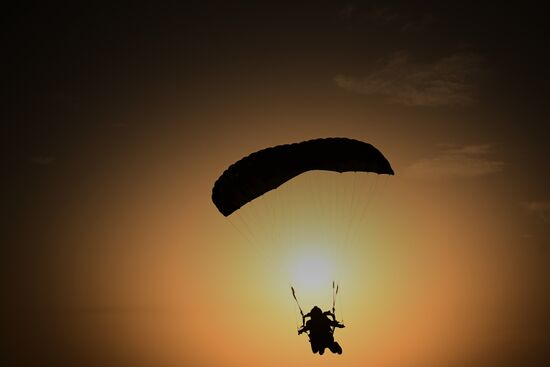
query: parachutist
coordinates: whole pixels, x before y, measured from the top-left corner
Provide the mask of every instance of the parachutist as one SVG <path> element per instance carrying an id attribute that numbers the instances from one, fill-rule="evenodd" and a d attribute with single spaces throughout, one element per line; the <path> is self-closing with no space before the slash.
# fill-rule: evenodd
<path id="1" fill-rule="evenodd" d="M 313 353 L 325 354 L 324 353 L 326 347 L 333 353 L 342 354 L 342 348 L 334 339 L 333 335 L 335 328 L 343 328 L 346 326 L 337 321 L 334 313 L 329 311 L 323 312 L 319 307 L 314 306 L 308 314 L 302 316 L 303 325 L 298 331 L 298 335 L 299 335 L 305 332 L 308 334 L 311 347 Z M 305 319 L 309 317 L 310 318 L 306 323 Z M 328 317 L 332 317 L 332 320 Z"/>
<path id="2" fill-rule="evenodd" d="M 394 171 L 385 156 L 374 146 L 365 142 L 353 139 L 339 137 L 314 139 L 292 144 L 279 145 L 254 152 L 230 165 L 216 181 L 212 190 L 212 201 L 222 215 L 228 217 L 250 202 L 269 192 L 278 188 L 295 177 L 310 171 L 354 172 L 371 173 L 382 175 L 394 175 Z M 345 327 L 335 318 L 335 299 L 339 289 L 332 281 L 333 297 L 332 311 L 323 312 L 317 305 L 305 316 L 296 296 L 294 288 L 290 288 L 302 316 L 302 325 L 297 334 L 307 333 L 313 353 L 324 354 L 326 347 L 333 353 L 342 354 L 342 349 L 333 336 L 335 329 Z"/>

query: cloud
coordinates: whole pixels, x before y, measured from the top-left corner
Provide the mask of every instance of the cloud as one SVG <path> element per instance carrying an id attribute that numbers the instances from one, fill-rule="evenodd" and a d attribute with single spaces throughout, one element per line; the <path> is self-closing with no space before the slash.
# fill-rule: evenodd
<path id="1" fill-rule="evenodd" d="M 365 6 L 355 3 L 346 3 L 340 11 L 340 17 L 349 20 L 357 20 L 369 24 L 377 26 L 396 28 L 404 32 L 412 32 L 424 29 L 436 21 L 436 17 L 431 12 L 413 12 L 402 9 L 397 10 L 396 8 L 392 7 L 379 5 Z"/>
<path id="2" fill-rule="evenodd" d="M 54 160 L 54 158 L 50 156 L 35 156 L 30 158 L 30 162 L 34 164 L 42 166 L 46 166 L 52 164 Z"/>
<path id="3" fill-rule="evenodd" d="M 411 106 L 434 106 L 457 105 L 470 105 L 476 103 L 478 92 L 477 79 L 482 73 L 481 64 L 483 58 L 473 53 L 457 53 L 447 57 L 441 58 L 429 63 L 419 63 L 412 61 L 406 52 L 398 52 L 389 57 L 383 66 L 362 78 L 344 75 L 338 75 L 333 79 L 338 87 L 353 92 L 366 95 L 381 96 L 393 103 Z"/>
<path id="4" fill-rule="evenodd" d="M 421 160 L 414 163 L 406 169 L 406 174 L 412 177 L 433 179 L 446 178 L 465 178 L 478 177 L 502 171 L 504 164 L 502 161 L 490 159 L 485 156 L 491 152 L 492 148 L 492 144 L 481 144 L 479 145 L 468 145 L 456 147 L 448 147 L 435 157 Z"/>
<path id="5" fill-rule="evenodd" d="M 389 7 L 375 5 L 368 7 L 361 6 L 355 3 L 347 3 L 340 11 L 340 16 L 344 18 L 355 18 L 359 20 L 367 21 L 370 23 L 378 25 L 383 25 L 400 22 L 404 21 L 407 16 Z"/>
<path id="6" fill-rule="evenodd" d="M 544 222 L 550 222 L 550 200 L 537 201 L 525 202 L 523 204 L 524 209 L 529 213 L 536 215 Z"/>
<path id="7" fill-rule="evenodd" d="M 465 155 L 481 155 L 490 153 L 492 149 L 492 144 L 486 143 L 487 144 L 470 145 L 458 146 L 458 147 L 451 145 L 443 145 L 447 147 L 446 152 L 450 154 Z"/>
<path id="8" fill-rule="evenodd" d="M 414 17 L 408 20 L 401 28 L 402 31 L 407 32 L 419 31 L 425 28 L 429 25 L 435 22 L 435 18 L 433 14 L 429 13 L 425 13 L 417 17 Z"/>
<path id="9" fill-rule="evenodd" d="M 366 18 L 377 23 L 382 24 L 386 24 L 402 20 L 405 16 L 402 14 L 389 7 L 373 6 L 366 12 Z"/>
<path id="10" fill-rule="evenodd" d="M 340 11 L 340 16 L 343 18 L 351 18 L 357 10 L 357 6 L 356 5 L 352 3 L 347 3 Z"/>

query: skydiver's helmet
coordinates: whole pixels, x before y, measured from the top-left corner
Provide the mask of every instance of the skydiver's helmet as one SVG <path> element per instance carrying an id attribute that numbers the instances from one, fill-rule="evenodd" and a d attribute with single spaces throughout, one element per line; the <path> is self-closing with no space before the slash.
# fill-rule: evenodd
<path id="1" fill-rule="evenodd" d="M 322 316 L 323 314 L 322 310 L 319 307 L 315 306 L 311 309 L 310 313 L 312 318 L 316 318 Z"/>

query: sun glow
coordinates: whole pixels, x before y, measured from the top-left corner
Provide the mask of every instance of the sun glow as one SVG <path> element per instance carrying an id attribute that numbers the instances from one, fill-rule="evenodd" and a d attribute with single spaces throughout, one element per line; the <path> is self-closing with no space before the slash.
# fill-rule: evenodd
<path id="1" fill-rule="evenodd" d="M 321 253 L 306 253 L 294 258 L 290 266 L 290 278 L 298 287 L 315 291 L 323 290 L 331 283 L 335 276 L 334 269 L 334 264 L 330 258 Z"/>

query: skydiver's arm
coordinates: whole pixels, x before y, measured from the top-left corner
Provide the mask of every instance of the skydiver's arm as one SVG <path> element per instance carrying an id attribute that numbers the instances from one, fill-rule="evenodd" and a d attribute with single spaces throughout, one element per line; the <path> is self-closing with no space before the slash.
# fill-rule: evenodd
<path id="1" fill-rule="evenodd" d="M 305 320 L 307 317 L 311 317 L 311 313 L 307 313 L 306 315 L 302 315 L 302 325 L 305 325 Z"/>
<path id="2" fill-rule="evenodd" d="M 298 335 L 299 335 L 305 332 L 310 331 L 310 329 L 309 320 L 308 323 L 306 323 L 300 327 L 298 331 Z"/>
<path id="3" fill-rule="evenodd" d="M 345 325 L 336 320 L 335 320 L 331 322 L 331 325 L 332 327 L 343 328 L 345 327 Z"/>
<path id="4" fill-rule="evenodd" d="M 336 320 L 334 313 L 330 312 L 331 311 L 326 311 L 324 314 L 328 316 L 332 317 L 331 326 L 340 328 L 344 328 L 345 326 Z"/>
<path id="5" fill-rule="evenodd" d="M 328 316 L 332 317 L 331 325 L 336 326 L 334 325 L 338 324 L 338 321 L 337 321 L 335 316 L 334 313 L 330 312 L 331 311 L 326 311 L 324 314 Z"/>

